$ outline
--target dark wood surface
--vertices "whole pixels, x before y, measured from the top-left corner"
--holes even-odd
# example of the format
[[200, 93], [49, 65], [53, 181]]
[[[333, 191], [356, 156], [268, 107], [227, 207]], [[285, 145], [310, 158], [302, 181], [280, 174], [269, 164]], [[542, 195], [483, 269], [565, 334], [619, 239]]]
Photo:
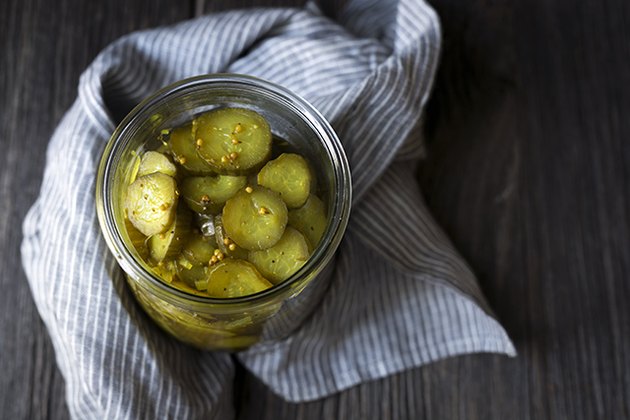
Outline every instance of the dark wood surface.
[[[432, 0], [442, 19], [444, 34], [442, 61], [427, 118], [428, 156], [419, 173], [426, 198], [434, 214], [477, 273], [490, 302], [519, 349], [518, 359], [480, 354], [454, 358], [357, 387], [321, 401], [298, 405], [285, 403], [241, 370], [237, 405], [242, 418], [401, 418], [404, 411], [413, 419], [630, 419], [630, 244], [630, 3], [620, 0], [559, 1], [525, 0], [507, 2]], [[38, 193], [45, 158], [45, 148], [52, 131], [73, 100], [80, 73], [106, 44], [129, 31], [173, 22], [210, 11], [252, 4], [248, 1], [110, 0], [90, 3], [80, 0], [10, 0], [0, 2], [0, 143], [0, 326], [0, 419], [67, 419], [62, 378], [56, 367], [50, 340], [35, 308], [20, 262], [21, 220]], [[365, 402], [366, 412], [347, 412], [351, 401]], [[301, 2], [276, 0], [264, 4], [287, 5]]]

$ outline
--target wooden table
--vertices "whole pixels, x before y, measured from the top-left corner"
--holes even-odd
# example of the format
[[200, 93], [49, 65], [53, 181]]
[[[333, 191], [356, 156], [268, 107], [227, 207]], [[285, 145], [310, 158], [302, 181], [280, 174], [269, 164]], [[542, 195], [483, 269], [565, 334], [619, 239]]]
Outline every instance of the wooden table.
[[[427, 117], [428, 156], [419, 173], [425, 195], [434, 214], [478, 274], [484, 292], [519, 349], [518, 359], [480, 354], [454, 358], [358, 387], [324, 400], [301, 405], [286, 404], [241, 370], [241, 388], [235, 397], [242, 418], [399, 418], [402, 409], [415, 419], [617, 419], [630, 417], [630, 209], [630, 3], [622, 0], [524, 0], [511, 2], [432, 0], [443, 21], [444, 43], [442, 62]], [[170, 23], [215, 10], [251, 4], [247, 1], [84, 0], [5, 0], [0, 3], [0, 145], [0, 366], [0, 417], [9, 419], [66, 418], [64, 387], [45, 328], [36, 311], [20, 262], [21, 220], [38, 193], [45, 159], [45, 148], [52, 131], [73, 100], [80, 73], [106, 44], [129, 31]], [[345, 403], [370, 400], [374, 408], [364, 413], [345, 413]], [[267, 1], [263, 4], [290, 5], [300, 1]]]

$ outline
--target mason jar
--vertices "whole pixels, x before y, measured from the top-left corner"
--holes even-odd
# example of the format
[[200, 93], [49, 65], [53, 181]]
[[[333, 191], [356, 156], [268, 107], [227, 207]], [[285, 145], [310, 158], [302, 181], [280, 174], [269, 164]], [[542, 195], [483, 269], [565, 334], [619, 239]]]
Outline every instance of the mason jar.
[[[98, 172], [96, 191], [96, 207], [103, 236], [125, 274], [130, 289], [143, 309], [162, 329], [178, 339], [201, 349], [237, 351], [257, 343], [281, 339], [296, 329], [319, 303], [328, 286], [333, 258], [347, 225], [351, 201], [351, 182], [349, 166], [342, 145], [330, 125], [312, 105], [283, 87], [254, 77], [232, 74], [213, 74], [185, 79], [160, 90], [135, 107], [118, 126], [104, 150]], [[156, 140], [163, 131], [190, 121], [201, 113], [221, 107], [248, 108], [261, 114], [269, 123], [274, 137], [289, 142], [290, 146], [308, 159], [316, 173], [327, 209], [327, 226], [320, 242], [302, 268], [286, 280], [256, 294], [232, 298], [214, 298], [187, 292], [177, 288], [158, 277], [133, 245], [125, 227], [125, 218], [122, 201], [133, 163], [142, 152], [156, 148]]]

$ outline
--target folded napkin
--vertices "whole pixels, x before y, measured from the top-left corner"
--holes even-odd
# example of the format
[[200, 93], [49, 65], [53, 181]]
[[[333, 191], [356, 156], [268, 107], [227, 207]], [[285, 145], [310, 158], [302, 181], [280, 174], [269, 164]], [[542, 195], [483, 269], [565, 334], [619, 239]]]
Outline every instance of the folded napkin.
[[234, 369], [230, 354], [200, 351], [175, 341], [158, 329], [136, 305], [114, 260], [101, 237], [94, 206], [96, 168], [105, 144], [118, 121], [141, 100], [159, 88], [183, 78], [206, 73], [225, 72], [249, 74], [281, 84], [309, 100], [331, 122], [346, 149], [353, 173], [354, 199], [350, 224], [334, 264], [331, 284], [320, 306], [291, 337], [255, 346], [236, 355], [248, 370], [286, 400], [299, 403], [323, 397], [358, 384], [456, 354], [479, 352], [516, 354], [511, 342], [490, 311], [471, 272], [428, 213], [414, 175], [423, 147], [420, 133], [421, 113], [428, 97], [438, 59], [440, 42], [439, 21], [433, 10], [421, 0], [349, 1], [339, 13], [337, 22], [326, 18], [312, 4], [304, 9], [250, 9], [210, 15], [173, 26], [133, 33], [108, 46], [81, 76], [78, 97], [51, 138], [41, 193], [24, 222], [23, 262], [37, 307], [50, 333], [60, 368], [66, 381], [68, 406], [74, 418], [229, 418], [233, 416], [232, 385]]

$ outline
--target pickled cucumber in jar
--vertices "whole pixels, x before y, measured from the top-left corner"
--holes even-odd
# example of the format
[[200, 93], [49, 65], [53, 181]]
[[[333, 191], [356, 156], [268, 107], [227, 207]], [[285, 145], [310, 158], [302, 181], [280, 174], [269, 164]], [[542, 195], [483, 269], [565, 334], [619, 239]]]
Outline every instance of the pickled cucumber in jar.
[[248, 256], [249, 260], [253, 263], [263, 276], [274, 284], [278, 284], [282, 281], [287, 279], [301, 268], [307, 262], [309, 255], [309, 246], [307, 240], [300, 232], [293, 228], [287, 227], [281, 239], [273, 246], [265, 250], [251, 251]]
[[[269, 125], [262, 115], [249, 109], [221, 108], [198, 115], [193, 120], [163, 132], [161, 139], [163, 143], [158, 149], [139, 153], [126, 173], [123, 202], [127, 235], [140, 256], [163, 281], [186, 293], [217, 298], [232, 298], [257, 293], [289, 279], [304, 266], [321, 239], [328, 223], [325, 206], [316, 193], [317, 177], [307, 159], [287, 141], [273, 138]], [[272, 146], [280, 155], [270, 161]]]
[[218, 176], [189, 177], [183, 180], [181, 184], [181, 194], [185, 201], [192, 210], [198, 213], [204, 213], [215, 214], [220, 212], [226, 201], [237, 193], [247, 182], [247, 178], [243, 176], [216, 175]]
[[192, 124], [188, 124], [174, 129], [169, 133], [168, 145], [176, 163], [180, 165], [187, 170], [193, 173], [210, 174], [214, 173], [213, 169], [202, 159], [198, 156], [197, 149], [197, 145], [194, 136]]
[[157, 263], [170, 259], [179, 254], [182, 246], [186, 241], [191, 231], [191, 216], [190, 211], [181, 205], [176, 214], [176, 218], [170, 227], [164, 232], [156, 234], [150, 237], [148, 241], [148, 245], [151, 259]]
[[134, 182], [129, 185], [126, 192], [125, 205], [126, 216], [136, 229], [146, 236], [150, 236], [165, 232], [171, 225], [174, 219], [176, 211], [176, 205], [178, 201], [177, 192], [177, 186], [174, 178], [162, 173], [157, 172], [136, 178]]
[[248, 251], [244, 249], [235, 243], [227, 234], [223, 226], [222, 217], [220, 214], [214, 217], [214, 226], [216, 243], [218, 247], [224, 255], [235, 258], [240, 259], [247, 259]]
[[182, 266], [178, 264], [176, 268], [176, 273], [178, 278], [187, 285], [192, 288], [196, 288], [197, 290], [202, 291], [207, 289], [207, 284], [208, 266], [193, 266], [188, 268]]
[[140, 161], [136, 177], [140, 177], [146, 175], [158, 172], [175, 178], [177, 171], [175, 165], [165, 154], [154, 151], [149, 151], [144, 153]]
[[273, 285], [260, 274], [253, 264], [243, 260], [233, 259], [227, 259], [213, 266], [208, 270], [207, 283], [207, 294], [212, 297], [227, 298], [239, 297], [260, 292], [271, 287]]
[[301, 208], [291, 210], [288, 217], [289, 225], [300, 231], [308, 240], [310, 245], [310, 249], [315, 249], [322, 237], [327, 225], [327, 219], [325, 205], [316, 195], [310, 195], [305, 204]]
[[248, 250], [260, 250], [269, 248], [279, 241], [285, 229], [288, 218], [288, 209], [278, 194], [264, 187], [246, 187], [225, 203], [222, 213], [223, 226], [227, 234], [237, 245]]
[[271, 152], [272, 140], [271, 130], [266, 120], [259, 114], [252, 110], [237, 108], [221, 108], [201, 115], [193, 120], [193, 134], [199, 156], [218, 173], [229, 174], [244, 174], [263, 165], [268, 159]]
[[302, 156], [294, 153], [284, 153], [277, 158], [269, 162], [262, 168], [257, 177], [257, 183], [278, 193], [284, 201], [288, 208], [298, 208], [304, 205], [309, 196], [311, 189], [311, 171], [307, 162]]
[[[194, 233], [183, 247], [181, 251], [181, 257], [187, 260], [192, 265], [200, 266], [204, 265], [208, 265], [213, 255], [218, 248], [214, 238], [206, 237], [198, 233]], [[188, 265], [184, 263], [183, 265]]]

